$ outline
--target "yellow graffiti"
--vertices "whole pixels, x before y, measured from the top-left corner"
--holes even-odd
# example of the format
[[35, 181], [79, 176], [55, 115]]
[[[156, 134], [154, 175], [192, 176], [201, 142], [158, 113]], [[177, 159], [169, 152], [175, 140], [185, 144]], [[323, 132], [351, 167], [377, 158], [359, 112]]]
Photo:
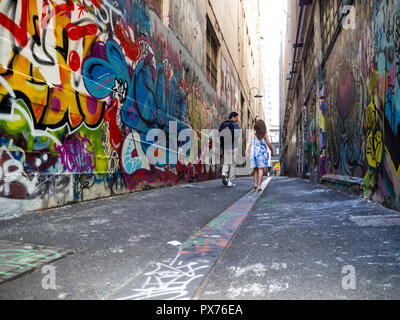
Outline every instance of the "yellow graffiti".
[[374, 97], [366, 109], [366, 113], [364, 121], [364, 128], [366, 128], [367, 137], [366, 146], [366, 155], [368, 163], [370, 167], [376, 169], [381, 165], [383, 157], [383, 148], [384, 144], [383, 139], [383, 135], [381, 131], [377, 130], [378, 126], [378, 111], [377, 113], [378, 97], [376, 93]]
[[383, 155], [383, 140], [382, 133], [379, 131], [374, 131], [376, 132], [370, 134], [367, 139], [366, 150], [367, 148], [367, 158], [369, 166], [373, 168], [378, 168], [380, 165], [382, 161]]

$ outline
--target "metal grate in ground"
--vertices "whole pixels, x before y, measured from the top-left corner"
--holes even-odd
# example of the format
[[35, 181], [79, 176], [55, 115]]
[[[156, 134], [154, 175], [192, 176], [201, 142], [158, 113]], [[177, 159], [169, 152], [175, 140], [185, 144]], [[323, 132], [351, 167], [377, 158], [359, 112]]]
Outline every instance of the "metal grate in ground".
[[34, 271], [36, 268], [60, 259], [74, 251], [70, 250], [66, 250], [61, 248], [57, 248], [38, 245], [0, 240], [0, 285], [6, 281], [12, 280], [25, 274]]

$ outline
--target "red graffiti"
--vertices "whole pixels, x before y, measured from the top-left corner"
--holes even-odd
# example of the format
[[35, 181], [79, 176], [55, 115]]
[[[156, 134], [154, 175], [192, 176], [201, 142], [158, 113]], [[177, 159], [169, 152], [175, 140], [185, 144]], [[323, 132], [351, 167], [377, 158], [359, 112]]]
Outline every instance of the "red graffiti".
[[83, 26], [79, 26], [72, 23], [71, 23], [66, 26], [66, 30], [69, 38], [72, 40], [78, 40], [86, 36], [92, 35], [96, 35], [98, 30], [96, 25], [94, 24], [88, 24]]
[[140, 58], [141, 54], [141, 51], [139, 43], [131, 41], [127, 28], [122, 25], [121, 21], [118, 21], [116, 25], [116, 34], [117, 38], [121, 41], [123, 47], [127, 55], [132, 61], [136, 61]]
[[101, 5], [101, 0], [91, 0], [92, 4], [98, 9], [100, 9]]
[[61, 4], [54, 7], [54, 10], [56, 14], [66, 11], [68, 12], [72, 12], [74, 9], [74, 2], [73, 4], [72, 0], [67, 0], [67, 3]]
[[119, 150], [121, 146], [122, 136], [120, 128], [118, 126], [117, 121], [118, 101], [119, 100], [115, 99], [114, 100], [111, 107], [106, 110], [104, 118], [107, 122], [109, 122], [110, 133], [111, 145], [113, 149], [117, 151]]
[[24, 29], [16, 24], [10, 19], [2, 13], [0, 13], [0, 24], [13, 34], [18, 43], [23, 47], [28, 43], [28, 39], [26, 29]]
[[[65, 3], [55, 6], [47, 16], [46, 15], [44, 18], [42, 14], [42, 20], [41, 22], [42, 28], [46, 28], [45, 27], [50, 20], [56, 15], [61, 13], [66, 14], [67, 12], [71, 12], [74, 11], [75, 7], [73, 2], [71, 1], [73, 0], [67, 0], [67, 3]], [[46, 7], [47, 5], [47, 0], [46, 2]], [[43, 8], [44, 9], [45, 9], [44, 5]]]
[[79, 70], [80, 66], [80, 58], [78, 54], [75, 50], [71, 50], [70, 54], [69, 55], [69, 65], [71, 69], [71, 70], [75, 72]]
[[81, 3], [77, 4], [78, 10], [79, 12], [78, 19], [80, 19], [80, 16], [88, 12], [88, 11], [85, 5], [84, 0], [83, 3]]
[[12, 33], [16, 40], [22, 47], [26, 46], [28, 42], [27, 27], [27, 23], [29, 7], [29, 3], [28, 0], [22, 0], [21, 9], [21, 19], [20, 26], [18, 25], [8, 17], [2, 13], [0, 13], [0, 24], [5, 28], [11, 33]]

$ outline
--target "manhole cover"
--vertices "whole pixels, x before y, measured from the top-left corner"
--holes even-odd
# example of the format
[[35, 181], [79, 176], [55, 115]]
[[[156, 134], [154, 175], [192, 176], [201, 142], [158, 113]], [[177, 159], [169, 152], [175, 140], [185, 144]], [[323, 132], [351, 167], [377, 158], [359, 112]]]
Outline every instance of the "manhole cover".
[[14, 279], [24, 274], [33, 270], [38, 267], [55, 261], [73, 252], [72, 249], [68, 251], [64, 249], [30, 244], [13, 242], [0, 240], [0, 284], [6, 281]]
[[361, 227], [370, 227], [368, 226], [377, 227], [396, 226], [400, 226], [400, 216], [381, 216], [375, 215], [377, 216], [351, 216], [349, 220], [353, 222], [357, 225]]

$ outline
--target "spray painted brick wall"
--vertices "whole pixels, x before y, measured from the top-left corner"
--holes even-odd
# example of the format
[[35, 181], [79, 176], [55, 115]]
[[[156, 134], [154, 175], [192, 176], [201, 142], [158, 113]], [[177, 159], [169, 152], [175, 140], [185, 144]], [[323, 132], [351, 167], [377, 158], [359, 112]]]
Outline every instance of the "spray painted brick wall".
[[325, 103], [324, 128], [326, 143], [324, 150], [327, 157], [321, 166], [321, 175], [326, 173], [364, 178], [365, 196], [384, 203], [392, 207], [400, 208], [400, 51], [400, 4], [398, 0], [389, 1], [354, 1], [357, 28], [342, 30], [324, 67], [323, 89], [322, 95]]
[[146, 155], [148, 144], [144, 141], [148, 131], [154, 128], [162, 129], [168, 137], [168, 122], [175, 119], [178, 123], [178, 132], [186, 128], [214, 128], [226, 115], [219, 112], [215, 104], [216, 96], [197, 63], [199, 57], [192, 58], [179, 41], [161, 22], [157, 1], [61, 0], [0, 0], [0, 219], [17, 216], [27, 211], [64, 205], [68, 203], [115, 195], [154, 186], [214, 178], [217, 166], [183, 164], [160, 166], [152, 165]]

